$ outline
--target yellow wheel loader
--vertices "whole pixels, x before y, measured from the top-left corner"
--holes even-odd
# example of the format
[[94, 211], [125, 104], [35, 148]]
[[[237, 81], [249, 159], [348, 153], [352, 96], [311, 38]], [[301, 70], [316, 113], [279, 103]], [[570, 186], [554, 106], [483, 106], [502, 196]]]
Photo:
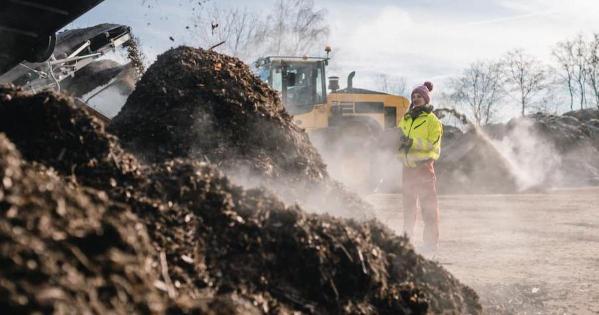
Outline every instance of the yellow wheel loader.
[[326, 76], [326, 68], [330, 58], [309, 57], [271, 56], [257, 60], [256, 65], [260, 77], [274, 89], [280, 92], [283, 103], [287, 111], [294, 116], [294, 121], [308, 132], [311, 139], [328, 162], [330, 171], [345, 183], [361, 190], [371, 191], [377, 188], [385, 178], [384, 171], [379, 166], [383, 163], [394, 163], [387, 158], [394, 156], [397, 133], [396, 126], [409, 107], [410, 102], [407, 98], [380, 92], [357, 88], [353, 86], [354, 71], [349, 75], [346, 89], [340, 89], [338, 77], [330, 77], [328, 87], [331, 91], [327, 95]]

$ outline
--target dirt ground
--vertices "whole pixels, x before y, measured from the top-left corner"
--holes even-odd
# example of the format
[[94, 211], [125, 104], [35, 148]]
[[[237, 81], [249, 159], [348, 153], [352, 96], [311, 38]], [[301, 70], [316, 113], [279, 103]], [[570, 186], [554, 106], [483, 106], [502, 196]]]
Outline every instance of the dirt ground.
[[[556, 190], [541, 194], [495, 195], [456, 195], [440, 197], [441, 221], [441, 236], [440, 249], [436, 259], [464, 283], [478, 291], [486, 314], [599, 314], [599, 188], [581, 188]], [[375, 205], [379, 218], [397, 232], [402, 232], [401, 195], [369, 195], [368, 200]], [[422, 224], [419, 219], [416, 235], [421, 235]], [[417, 238], [416, 247], [420, 243]]]

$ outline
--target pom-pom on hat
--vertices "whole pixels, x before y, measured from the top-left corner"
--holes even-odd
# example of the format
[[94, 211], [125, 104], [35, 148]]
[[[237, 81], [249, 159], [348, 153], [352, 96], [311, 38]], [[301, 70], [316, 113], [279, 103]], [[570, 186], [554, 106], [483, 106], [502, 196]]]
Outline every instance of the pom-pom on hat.
[[424, 84], [417, 87], [412, 91], [412, 95], [416, 93], [420, 95], [425, 99], [427, 105], [428, 104], [430, 103], [430, 93], [433, 89], [433, 84], [429, 81], [425, 81]]

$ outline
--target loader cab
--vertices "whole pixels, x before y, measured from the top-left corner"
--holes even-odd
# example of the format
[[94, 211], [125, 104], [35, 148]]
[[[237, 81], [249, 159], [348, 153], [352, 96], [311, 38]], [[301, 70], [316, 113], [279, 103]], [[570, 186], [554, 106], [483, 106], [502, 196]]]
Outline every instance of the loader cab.
[[274, 89], [280, 93], [282, 101], [287, 111], [292, 115], [299, 115], [307, 113], [313, 110], [316, 105], [327, 104], [325, 70], [327, 58], [301, 57], [267, 57], [259, 60], [256, 65], [261, 79]]

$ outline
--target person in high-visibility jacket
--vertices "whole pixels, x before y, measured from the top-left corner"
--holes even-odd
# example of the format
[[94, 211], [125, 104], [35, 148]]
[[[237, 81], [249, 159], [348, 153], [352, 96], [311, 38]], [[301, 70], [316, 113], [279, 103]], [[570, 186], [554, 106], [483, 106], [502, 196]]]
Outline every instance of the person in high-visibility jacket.
[[430, 94], [433, 88], [432, 82], [425, 82], [424, 84], [415, 88], [411, 93], [412, 104], [398, 125], [402, 132], [399, 148], [399, 157], [403, 164], [403, 185], [404, 231], [412, 239], [419, 203], [424, 224], [424, 251], [433, 252], [438, 249], [439, 235], [439, 213], [434, 166], [434, 161], [438, 159], [440, 155], [443, 130], [442, 124], [433, 112], [433, 108], [430, 104]]

